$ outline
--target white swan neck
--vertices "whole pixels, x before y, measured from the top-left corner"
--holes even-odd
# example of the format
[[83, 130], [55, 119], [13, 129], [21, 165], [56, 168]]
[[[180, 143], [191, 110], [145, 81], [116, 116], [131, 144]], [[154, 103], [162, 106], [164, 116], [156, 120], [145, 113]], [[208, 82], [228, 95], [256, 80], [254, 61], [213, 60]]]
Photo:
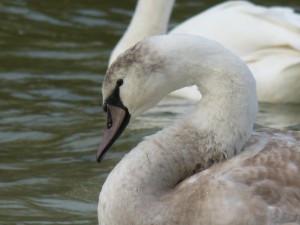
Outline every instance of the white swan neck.
[[134, 14], [130, 23], [125, 33], [118, 43], [114, 49], [112, 53], [109, 61], [109, 65], [122, 53], [129, 48], [144, 38], [152, 35], [165, 34], [167, 30], [169, 19], [172, 11], [173, 5], [175, 0], [139, 0], [136, 7]]

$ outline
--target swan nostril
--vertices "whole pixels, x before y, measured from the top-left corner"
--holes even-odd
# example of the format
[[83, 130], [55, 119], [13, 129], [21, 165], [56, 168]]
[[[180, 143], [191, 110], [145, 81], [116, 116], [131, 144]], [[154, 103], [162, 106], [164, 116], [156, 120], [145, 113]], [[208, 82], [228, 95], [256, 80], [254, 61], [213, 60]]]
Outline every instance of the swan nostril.
[[107, 124], [107, 128], [110, 129], [112, 125], [112, 122], [110, 120]]

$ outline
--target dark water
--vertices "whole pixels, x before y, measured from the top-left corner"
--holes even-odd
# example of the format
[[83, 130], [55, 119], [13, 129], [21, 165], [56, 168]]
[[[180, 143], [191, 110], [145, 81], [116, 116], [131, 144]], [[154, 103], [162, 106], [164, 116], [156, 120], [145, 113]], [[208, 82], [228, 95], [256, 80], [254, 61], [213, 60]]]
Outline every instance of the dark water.
[[[95, 162], [95, 155], [103, 130], [104, 116], [101, 112], [101, 98], [100, 89], [110, 52], [127, 25], [136, 1], [70, 0], [0, 0], [0, 180], [0, 225], [19, 224], [73, 224], [97, 224], [97, 204], [99, 191], [108, 173], [129, 149], [140, 141], [142, 137], [155, 131], [175, 118], [191, 106], [191, 102], [175, 99], [169, 99], [147, 114], [138, 119], [137, 123], [128, 130], [108, 154], [101, 166]], [[288, 127], [300, 130], [300, 106], [278, 105], [263, 104], [256, 124], [277, 127]], [[170, 26], [174, 25], [218, 1], [180, 0], [175, 7]], [[275, 4], [288, 5], [299, 9], [300, 5], [299, 1], [272, 0], [266, 1], [268, 5]]]

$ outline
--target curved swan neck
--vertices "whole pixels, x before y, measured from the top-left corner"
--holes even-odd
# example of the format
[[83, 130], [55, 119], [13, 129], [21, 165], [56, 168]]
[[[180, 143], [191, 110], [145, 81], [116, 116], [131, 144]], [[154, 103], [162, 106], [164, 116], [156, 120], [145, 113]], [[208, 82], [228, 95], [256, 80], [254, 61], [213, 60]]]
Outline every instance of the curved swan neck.
[[118, 43], [114, 49], [112, 53], [109, 61], [109, 65], [123, 52], [144, 38], [153, 35], [164, 34], [166, 33], [169, 20], [172, 11], [173, 5], [175, 0], [139, 0], [136, 7], [134, 14], [130, 23], [125, 33]]
[[176, 48], [174, 43], [171, 42], [177, 38], [168, 38], [168, 42], [159, 44], [164, 46], [166, 59], [169, 56], [166, 63], [169, 69], [176, 79], [173, 80], [180, 86], [176, 87], [181, 89], [180, 85], [196, 84], [203, 96], [198, 106], [194, 112], [185, 119], [188, 120], [192, 118], [191, 124], [203, 131], [206, 130], [216, 135], [216, 140], [219, 140], [228, 148], [226, 153], [229, 158], [238, 152], [250, 136], [252, 131], [258, 109], [258, 105], [255, 80], [247, 65], [243, 62], [235, 55], [216, 42], [203, 38], [200, 45], [198, 41], [199, 37], [192, 38], [188, 35], [178, 35], [185, 39], [187, 43], [183, 48], [178, 44]]
[[[101, 191], [99, 205], [99, 217], [108, 220], [99, 222], [104, 225], [116, 220], [116, 224], [148, 224], [165, 206], [162, 199], [175, 188], [177, 184], [189, 177], [193, 174], [207, 168], [214, 163], [231, 157], [239, 152], [251, 134], [257, 111], [257, 98], [255, 90], [255, 81], [247, 66], [238, 58], [218, 44], [206, 39], [188, 35], [174, 35], [170, 36], [151, 37], [139, 44], [143, 46], [137, 46], [124, 54], [112, 67], [110, 73], [121, 74], [126, 73], [128, 79], [124, 78], [124, 83], [120, 91], [123, 102], [133, 112], [138, 112], [131, 109], [134, 104], [144, 108], [140, 112], [158, 102], [162, 97], [175, 89], [188, 85], [197, 84], [204, 97], [193, 112], [176, 123], [149, 137], [128, 153], [109, 175]], [[135, 89], [137, 81], [147, 87], [136, 97]], [[104, 90], [105, 95], [111, 82], [108, 78]], [[113, 211], [121, 212], [113, 217], [107, 216]], [[147, 54], [142, 55], [138, 54], [146, 50]], [[122, 65], [124, 70], [117, 70]], [[122, 88], [130, 91], [124, 93]], [[137, 53], [138, 60], [134, 59]], [[162, 224], [160, 221], [154, 224]]]

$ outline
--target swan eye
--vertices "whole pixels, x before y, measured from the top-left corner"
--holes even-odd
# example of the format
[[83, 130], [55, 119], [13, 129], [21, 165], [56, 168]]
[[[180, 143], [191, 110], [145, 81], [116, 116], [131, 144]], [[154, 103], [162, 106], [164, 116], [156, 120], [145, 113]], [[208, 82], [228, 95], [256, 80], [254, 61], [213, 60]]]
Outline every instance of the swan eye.
[[117, 86], [119, 86], [120, 87], [123, 83], [123, 79], [119, 79], [118, 81], [117, 79]]

